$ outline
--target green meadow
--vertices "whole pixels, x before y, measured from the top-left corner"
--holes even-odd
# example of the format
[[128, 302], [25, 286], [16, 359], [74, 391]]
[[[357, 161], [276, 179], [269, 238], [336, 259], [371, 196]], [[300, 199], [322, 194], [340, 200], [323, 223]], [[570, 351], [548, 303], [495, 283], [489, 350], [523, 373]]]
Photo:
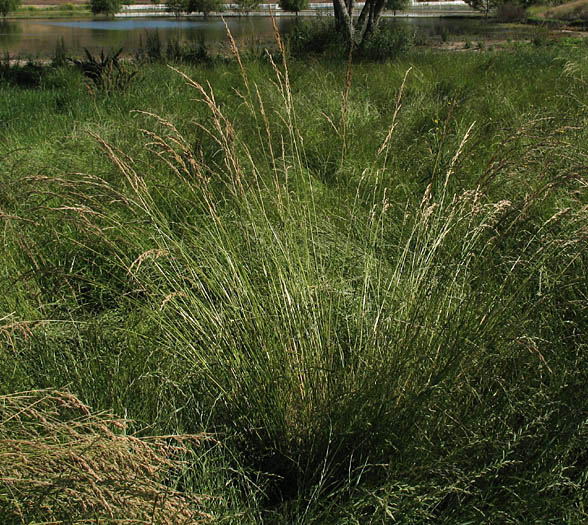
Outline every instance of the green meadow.
[[514, 44], [502, 50], [439, 51], [415, 48], [390, 61], [352, 61], [249, 52], [193, 63], [130, 63], [96, 57], [74, 66], [0, 66], [0, 519], [4, 523], [442, 524], [491, 523], [580, 523], [588, 520], [588, 281], [588, 48], [582, 40], [550, 45]]

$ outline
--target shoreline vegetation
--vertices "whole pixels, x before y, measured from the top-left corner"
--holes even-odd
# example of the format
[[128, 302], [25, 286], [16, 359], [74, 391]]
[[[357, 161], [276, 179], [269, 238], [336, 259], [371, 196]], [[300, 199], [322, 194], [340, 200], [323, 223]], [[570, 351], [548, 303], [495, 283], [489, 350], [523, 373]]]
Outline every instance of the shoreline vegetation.
[[[405, 28], [391, 25], [384, 19], [378, 36], [371, 44], [356, 52], [355, 59], [366, 58], [377, 60], [386, 60], [402, 54], [411, 48], [441, 52], [478, 52], [488, 50], [494, 52], [512, 52], [523, 46], [583, 46], [588, 39], [588, 31], [556, 24], [551, 26], [537, 23], [505, 23], [492, 25], [508, 27], [508, 35], [495, 34], [491, 31], [485, 31], [482, 24], [478, 32], [454, 34], [442, 27], [436, 35], [429, 35]], [[203, 41], [194, 42], [178, 39], [163, 42], [157, 30], [147, 30], [137, 49], [101, 49], [102, 54], [119, 53], [120, 61], [139, 65], [147, 61], [168, 62], [208, 63], [223, 62], [232, 56], [231, 46], [226, 42], [207, 43]], [[327, 19], [316, 21], [301, 19], [299, 25], [287, 39], [289, 48], [297, 56], [318, 56], [331, 55], [340, 58], [344, 45], [334, 33], [332, 22]], [[22, 55], [5, 53], [0, 61], [7, 73], [11, 67], [29, 67], [40, 71], [53, 64], [73, 63], [88, 57], [88, 50], [69, 50], [63, 40], [58, 40], [53, 50], [47, 50], [44, 56]], [[248, 53], [264, 54], [266, 49], [274, 53], [277, 48], [273, 39], [257, 40], [254, 44], [242, 43]], [[90, 54], [90, 61], [99, 60]]]
[[[70, 17], [97, 17], [91, 12], [88, 2], [77, 0], [72, 1], [62, 0], [25, 0], [17, 10], [8, 14], [7, 19], [30, 18], [41, 17], [45, 18]], [[570, 24], [585, 27], [588, 23], [588, 0], [574, 0], [572, 1], [551, 7], [547, 5], [532, 6], [526, 10], [531, 23]], [[432, 16], [468, 16], [477, 17], [484, 16], [473, 10], [466, 6], [461, 10], [456, 11], [455, 6], [449, 6], [442, 10], [435, 9], [427, 15]], [[407, 10], [388, 11], [385, 16], [410, 16], [411, 8]], [[230, 12], [228, 16], [244, 16], [255, 15], [259, 8], [253, 8], [247, 14], [236, 12]], [[316, 10], [303, 10], [299, 16], [316, 16]], [[421, 9], [413, 10], [413, 15], [422, 16]], [[206, 16], [227, 16], [227, 13], [221, 14], [212, 13]], [[140, 15], [140, 11], [135, 14], [132, 10], [128, 12], [129, 16]], [[202, 17], [202, 14], [190, 14], [191, 17]], [[159, 7], [159, 3], [147, 4]], [[266, 16], [270, 14], [267, 10], [263, 10]], [[125, 5], [119, 14], [124, 13]], [[294, 16], [291, 12], [286, 16]], [[170, 16], [174, 15], [170, 11]]]
[[588, 41], [583, 37], [554, 39], [541, 27], [529, 41], [510, 42], [499, 54], [484, 42], [470, 42], [465, 54], [418, 46], [403, 32], [384, 32], [354, 57], [341, 56], [341, 47], [328, 24], [313, 24], [284, 39], [276, 33], [272, 49], [239, 49], [229, 37], [231, 56], [216, 56], [205, 47], [152, 41], [130, 61], [113, 51], [73, 58], [58, 48], [50, 64], [15, 64], [0, 59], [0, 385], [0, 515], [6, 525], [28, 523], [297, 524], [334, 525], [585, 522], [588, 518], [588, 397]]
[[[141, 17], [148, 16], [155, 17], [166, 16], [171, 18], [188, 19], [204, 19], [224, 17], [269, 16], [282, 16], [295, 17], [294, 13], [278, 10], [272, 10], [265, 8], [254, 8], [246, 13], [235, 9], [226, 8], [221, 12], [214, 11], [206, 14], [194, 13], [178, 15], [171, 11], [161, 10], [162, 4], [123, 5], [122, 10], [114, 15], [93, 15], [88, 2], [66, 2], [42, 4], [32, 3], [24, 3], [16, 10], [8, 14], [6, 19], [48, 18], [61, 17], [100, 18]], [[417, 8], [394, 12], [390, 10], [385, 13], [385, 17], [427, 16], [432, 17], [456, 16], [461, 17], [480, 17], [481, 15], [467, 6], [459, 7], [451, 5], [443, 9], [435, 7], [429, 9]], [[326, 3], [324, 8], [305, 9], [298, 13], [300, 18], [321, 17], [332, 15], [332, 6]], [[153, 10], [148, 10], [151, 5]]]

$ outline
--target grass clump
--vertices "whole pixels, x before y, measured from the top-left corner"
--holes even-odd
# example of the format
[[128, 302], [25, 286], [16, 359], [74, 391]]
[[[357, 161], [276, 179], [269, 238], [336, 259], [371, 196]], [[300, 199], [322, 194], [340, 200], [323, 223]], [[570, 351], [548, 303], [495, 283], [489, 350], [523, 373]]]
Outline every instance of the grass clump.
[[[322, 21], [298, 22], [288, 40], [288, 48], [292, 55], [301, 57], [310, 56], [321, 56], [342, 59], [347, 58], [347, 46], [341, 34], [337, 29], [332, 21]], [[417, 35], [406, 28], [392, 22], [388, 23], [382, 22], [373, 36], [354, 51], [353, 57], [358, 60], [376, 61], [391, 60], [406, 53], [415, 43]]]
[[[74, 110], [90, 133], [75, 137], [70, 158], [65, 147], [32, 146], [27, 159], [20, 157], [13, 138], [27, 140], [26, 118], [13, 119], [14, 103], [2, 109], [12, 129], [5, 155], [13, 168], [2, 173], [7, 196], [1, 203], [6, 228], [3, 309], [14, 314], [2, 319], [1, 373], [8, 392], [68, 383], [77, 396], [95, 406], [128, 413], [145, 434], [211, 434], [226, 445], [219, 452], [198, 455], [175, 487], [183, 495], [208, 494], [215, 503], [201, 502], [200, 510], [235, 523], [375, 523], [398, 517], [407, 523], [512, 522], [555, 515], [573, 522], [585, 518], [585, 385], [586, 295], [585, 65], [578, 49], [561, 58], [556, 47], [524, 48], [512, 53], [470, 53], [457, 56], [415, 51], [400, 61], [380, 63], [333, 61], [327, 64], [290, 63], [280, 39], [281, 56], [246, 62], [233, 45], [234, 62], [176, 71], [146, 65], [143, 82]], [[4, 87], [12, 100], [49, 94], [19, 92]], [[68, 171], [51, 167], [50, 159], [66, 156]], [[532, 73], [536, 83], [522, 82]]]
[[120, 60], [122, 49], [112, 53], [105, 53], [103, 49], [99, 56], [94, 56], [85, 48], [85, 58], [81, 60], [74, 59], [73, 62], [82, 72], [89, 82], [89, 89], [94, 90], [98, 90], [105, 93], [124, 90], [134, 81], [138, 71], [133, 65], [124, 62]]

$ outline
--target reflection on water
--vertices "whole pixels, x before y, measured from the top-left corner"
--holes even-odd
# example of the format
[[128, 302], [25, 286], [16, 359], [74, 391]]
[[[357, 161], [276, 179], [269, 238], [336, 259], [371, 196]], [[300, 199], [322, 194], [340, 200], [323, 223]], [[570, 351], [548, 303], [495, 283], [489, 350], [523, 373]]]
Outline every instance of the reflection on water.
[[[159, 18], [141, 18], [139, 19], [105, 20], [14, 20], [0, 23], [0, 53], [8, 52], [11, 56], [32, 57], [47, 57], [52, 55], [58, 43], [62, 40], [68, 54], [81, 54], [85, 47], [92, 52], [108, 49], [123, 48], [126, 52], [131, 53], [142, 47], [148, 32], [155, 31], [163, 44], [171, 41], [202, 42], [211, 45], [228, 41], [225, 25], [221, 19], [197, 20], [182, 20]], [[272, 23], [270, 17], [246, 17], [226, 20], [228, 26], [236, 41], [255, 42], [270, 38], [273, 33]], [[286, 34], [296, 22], [295, 18], [281, 17], [276, 22], [281, 33]]]
[[[210, 46], [228, 41], [224, 22], [219, 19], [182, 20], [159, 18], [148, 18], [105, 20], [30, 20], [0, 21], [0, 54], [7, 52], [12, 56], [29, 57], [47, 57], [53, 54], [58, 42], [63, 41], [67, 54], [80, 55], [85, 47], [93, 53], [103, 49], [122, 49], [127, 53], [133, 53], [142, 47], [149, 34], [156, 31], [160, 42], [164, 45], [173, 41], [203, 43]], [[475, 18], [412, 18], [402, 17], [389, 22], [403, 26], [408, 26], [427, 36], [454, 35], [467, 35], [472, 39], [474, 35], [484, 38], [513, 38], [513, 30]], [[227, 18], [227, 25], [237, 41], [248, 43], [270, 40], [274, 34], [270, 17]], [[276, 21], [281, 34], [287, 34], [296, 24], [296, 17], [278, 17]]]
[[3, 55], [8, 49], [8, 45], [17, 45], [21, 38], [22, 28], [20, 25], [8, 22], [0, 19], [0, 52], [1, 50]]
[[126, 19], [124, 20], [109, 20], [61, 21], [53, 21], [46, 23], [49, 25], [85, 29], [125, 31], [143, 29], [147, 30], [158, 29], [189, 29], [200, 28], [204, 29], [216, 26], [224, 28], [224, 24], [221, 20], [195, 21], [174, 20], [164, 19]]

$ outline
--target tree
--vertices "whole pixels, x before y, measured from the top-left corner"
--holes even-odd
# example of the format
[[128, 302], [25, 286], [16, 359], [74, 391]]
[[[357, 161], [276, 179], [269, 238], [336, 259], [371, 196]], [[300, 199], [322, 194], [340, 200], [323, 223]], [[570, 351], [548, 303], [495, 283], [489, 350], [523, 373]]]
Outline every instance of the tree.
[[354, 4], [354, 0], [333, 0], [336, 29], [343, 34], [349, 46], [352, 48], [361, 46], [363, 42], [368, 40], [377, 30], [387, 0], [366, 0], [357, 18], [353, 14]]
[[20, 6], [21, 0], [0, 0], [0, 14], [3, 18], [7, 16], [8, 13], [15, 10]]
[[237, 0], [237, 2], [239, 6], [239, 10], [246, 13], [248, 15], [250, 11], [254, 10], [255, 9], [259, 6], [260, 2], [260, 0]]
[[167, 11], [168, 11], [174, 14], [174, 16], [179, 17], [183, 13], [187, 11], [187, 0], [168, 0], [166, 3]]
[[90, 0], [90, 8], [93, 14], [105, 14], [109, 16], [112, 16], [118, 12], [119, 12], [122, 6], [122, 0]]
[[487, 18], [489, 12], [495, 9], [504, 2], [500, 0], [464, 0], [468, 5], [474, 9], [484, 13]]
[[279, 0], [279, 7], [284, 11], [296, 13], [296, 16], [302, 10], [306, 9], [309, 4], [309, 0]]
[[223, 4], [222, 0], [188, 0], [187, 5], [186, 11], [189, 13], [196, 12], [201, 12], [206, 18], [210, 13], [210, 12], [223, 10]]
[[401, 11], [406, 9], [408, 7], [410, 0], [387, 0], [386, 7], [386, 9], [394, 11], [393, 12], [395, 17], [397, 11]]

